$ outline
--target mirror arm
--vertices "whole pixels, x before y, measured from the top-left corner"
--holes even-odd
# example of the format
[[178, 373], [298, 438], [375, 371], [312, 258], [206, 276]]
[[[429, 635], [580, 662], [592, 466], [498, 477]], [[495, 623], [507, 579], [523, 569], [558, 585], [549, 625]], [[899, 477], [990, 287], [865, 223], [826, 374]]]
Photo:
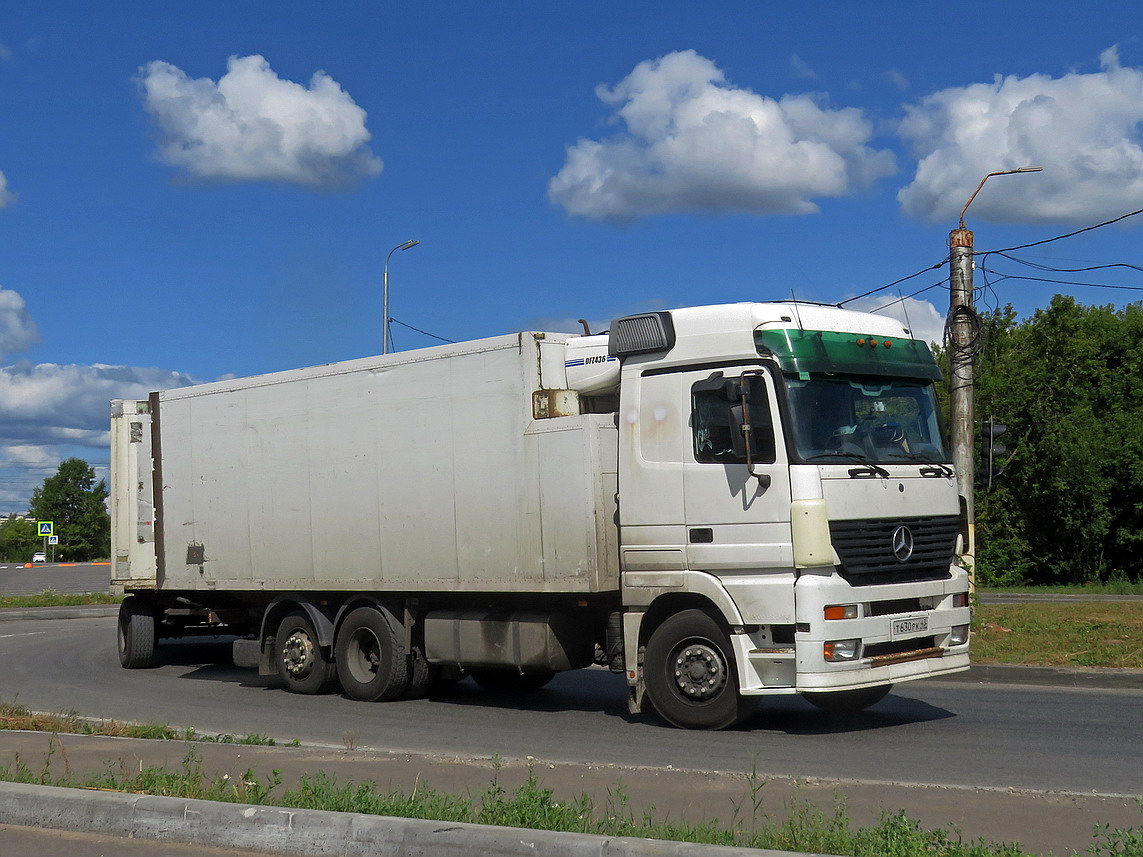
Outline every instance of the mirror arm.
[[773, 478], [768, 474], [756, 472], [753, 453], [752, 434], [752, 424], [750, 420], [748, 396], [743, 382], [741, 402], [743, 410], [743, 424], [742, 429], [744, 437], [746, 453], [746, 464], [748, 472], [751, 476], [757, 479], [760, 487], [764, 493], [770, 486]]

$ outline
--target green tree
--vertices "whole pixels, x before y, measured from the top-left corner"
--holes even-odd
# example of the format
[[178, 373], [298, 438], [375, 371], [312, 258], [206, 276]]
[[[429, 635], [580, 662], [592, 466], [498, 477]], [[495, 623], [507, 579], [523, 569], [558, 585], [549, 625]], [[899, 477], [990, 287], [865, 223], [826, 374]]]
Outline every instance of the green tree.
[[21, 520], [11, 517], [0, 521], [0, 560], [11, 562], [29, 562], [34, 552], [39, 549], [43, 541], [37, 536], [35, 522], [28, 520]]
[[56, 474], [44, 480], [44, 485], [33, 492], [30, 507], [30, 515], [37, 520], [50, 520], [54, 522], [55, 533], [59, 538], [58, 555], [71, 560], [83, 561], [110, 556], [110, 521], [105, 504], [108, 494], [106, 484], [101, 480], [96, 484], [93, 468], [81, 459], [71, 458], [61, 462]]
[[1004, 474], [989, 490], [977, 491], [978, 569], [981, 583], [1075, 583], [1139, 576], [1138, 558], [1143, 547], [1143, 307], [1082, 306], [1070, 297], [1056, 296], [1047, 307], [1019, 324], [1009, 306], [984, 317], [988, 338], [977, 372], [977, 418], [982, 421], [992, 417], [1010, 427], [1002, 442], [1009, 447]]

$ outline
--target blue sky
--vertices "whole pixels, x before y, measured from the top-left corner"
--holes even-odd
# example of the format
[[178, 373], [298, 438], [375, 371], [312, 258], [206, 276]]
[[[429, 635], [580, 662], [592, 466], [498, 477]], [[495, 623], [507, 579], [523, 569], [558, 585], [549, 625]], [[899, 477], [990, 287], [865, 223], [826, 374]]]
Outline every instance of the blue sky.
[[[382, 268], [388, 251], [409, 238], [423, 243], [391, 258], [392, 316], [400, 322], [455, 341], [532, 328], [573, 329], [577, 317], [598, 323], [642, 309], [752, 299], [845, 300], [941, 261], [957, 214], [985, 172], [1032, 163], [1044, 173], [993, 178], [968, 213], [979, 251], [1050, 237], [1143, 207], [1143, 15], [1136, 4], [968, 3], [948, 4], [503, 2], [94, 4], [45, 1], [8, 3], [0, 17], [0, 510], [17, 512], [61, 457], [78, 453], [106, 472], [107, 400], [173, 385], [359, 357], [380, 352]], [[1140, 264], [1139, 218], [1024, 252], [1025, 258], [1063, 268], [1115, 262]], [[1138, 292], [1006, 280], [977, 296], [982, 306], [1011, 303], [1025, 316], [1063, 291], [1087, 303], [1122, 305]], [[936, 287], [909, 304], [913, 328], [936, 337], [948, 292]], [[1143, 287], [1139, 273], [1118, 271], [1053, 277]], [[434, 342], [398, 324], [392, 334], [401, 351]], [[903, 295], [944, 280], [944, 270], [903, 283]], [[994, 270], [1040, 275], [992, 256]]]

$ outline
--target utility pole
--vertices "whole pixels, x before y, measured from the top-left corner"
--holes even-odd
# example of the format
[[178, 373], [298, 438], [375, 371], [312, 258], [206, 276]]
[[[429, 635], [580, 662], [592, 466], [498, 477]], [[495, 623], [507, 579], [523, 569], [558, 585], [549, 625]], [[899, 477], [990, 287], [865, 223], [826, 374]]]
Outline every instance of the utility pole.
[[950, 308], [947, 325], [950, 354], [950, 379], [949, 384], [951, 415], [952, 453], [958, 488], [962, 500], [967, 528], [961, 559], [970, 574], [970, 590], [975, 590], [975, 558], [976, 554], [974, 485], [975, 475], [975, 358], [979, 350], [980, 323], [974, 307], [973, 261], [975, 236], [965, 227], [964, 215], [987, 180], [994, 176], [1041, 171], [1042, 167], [1022, 167], [986, 174], [962, 210], [958, 228], [951, 230], [948, 242], [950, 253]]
[[975, 587], [974, 566], [975, 562], [974, 457], [974, 383], [975, 335], [977, 318], [974, 307], [973, 260], [973, 233], [964, 227], [962, 211], [961, 227], [951, 231], [949, 237], [950, 259], [950, 308], [948, 326], [950, 357], [950, 374], [949, 385], [951, 416], [952, 455], [967, 524], [966, 542], [963, 546], [962, 560], [970, 572], [970, 589]]

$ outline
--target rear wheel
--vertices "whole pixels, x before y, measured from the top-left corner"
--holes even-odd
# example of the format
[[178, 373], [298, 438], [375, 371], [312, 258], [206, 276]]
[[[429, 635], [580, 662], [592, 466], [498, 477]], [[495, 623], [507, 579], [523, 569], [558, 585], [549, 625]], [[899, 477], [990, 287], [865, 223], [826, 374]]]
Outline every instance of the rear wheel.
[[711, 730], [727, 728], [749, 715], [755, 707], [756, 700], [739, 697], [736, 667], [729, 638], [716, 618], [703, 610], [689, 609], [669, 617], [652, 634], [647, 644], [644, 662], [644, 676], [647, 694], [656, 711], [671, 724], [683, 728]]
[[885, 697], [891, 689], [891, 685], [880, 686], [835, 692], [806, 692], [802, 694], [803, 698], [820, 709], [831, 714], [849, 714], [859, 712], [875, 704]]
[[339, 629], [335, 646], [340, 682], [347, 695], [355, 699], [365, 701], [386, 701], [398, 698], [410, 688], [409, 658], [404, 649], [399, 632], [400, 626], [389, 612], [383, 608], [361, 607], [350, 613]]
[[512, 669], [487, 669], [470, 671], [472, 676], [476, 683], [486, 690], [498, 693], [521, 693], [535, 691], [547, 685], [555, 675], [553, 671], [544, 671], [520, 673]]
[[288, 614], [280, 623], [276, 637], [278, 673], [289, 692], [309, 695], [316, 694], [329, 690], [336, 675], [335, 667], [323, 651], [311, 622], [307, 615], [301, 611]]
[[409, 656], [409, 685], [401, 697], [405, 699], [416, 699], [426, 697], [438, 679], [440, 671], [439, 666], [428, 662], [420, 648], [415, 648]]
[[149, 668], [156, 664], [157, 629], [153, 607], [150, 602], [136, 595], [129, 595], [121, 603], [118, 616], [117, 642], [120, 661], [123, 667], [129, 669]]

